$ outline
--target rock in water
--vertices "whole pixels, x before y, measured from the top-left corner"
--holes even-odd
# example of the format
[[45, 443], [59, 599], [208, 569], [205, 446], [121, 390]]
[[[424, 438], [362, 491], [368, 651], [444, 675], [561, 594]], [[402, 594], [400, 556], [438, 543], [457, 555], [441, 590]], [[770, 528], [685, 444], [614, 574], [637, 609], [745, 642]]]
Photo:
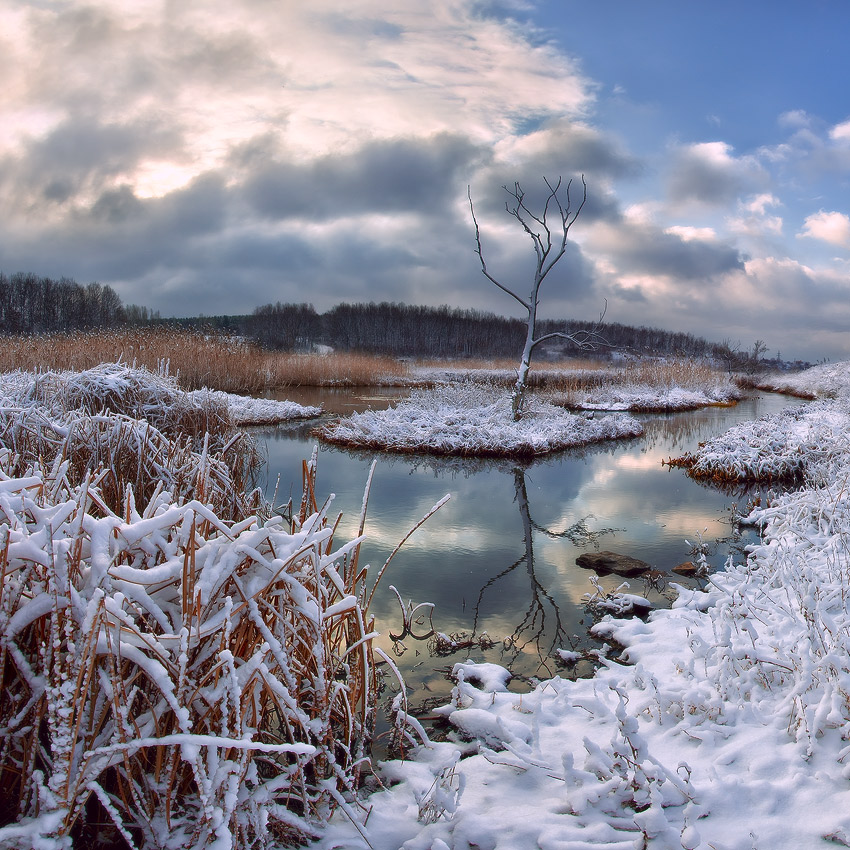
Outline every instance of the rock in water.
[[633, 557], [608, 551], [585, 553], [576, 558], [576, 563], [580, 566], [592, 570], [601, 575], [612, 573], [626, 577], [638, 576], [651, 569], [651, 565], [643, 561]]

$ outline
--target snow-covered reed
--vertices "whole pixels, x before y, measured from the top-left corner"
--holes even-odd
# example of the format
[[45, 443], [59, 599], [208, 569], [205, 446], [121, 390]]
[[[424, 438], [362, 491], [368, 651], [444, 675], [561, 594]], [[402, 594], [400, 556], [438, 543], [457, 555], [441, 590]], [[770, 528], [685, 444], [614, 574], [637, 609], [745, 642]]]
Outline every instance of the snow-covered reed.
[[557, 407], [532, 396], [520, 421], [513, 422], [509, 396], [502, 391], [468, 381], [463, 383], [414, 391], [408, 399], [385, 410], [356, 413], [321, 427], [317, 433], [323, 440], [348, 447], [382, 449], [397, 452], [417, 452], [450, 455], [489, 456], [534, 456], [573, 446], [612, 439], [636, 436], [643, 432], [641, 426], [631, 417], [619, 415], [593, 419], [572, 415]]
[[7, 461], [8, 475], [26, 476], [35, 468], [48, 477], [63, 476], [71, 487], [81, 484], [88, 474], [98, 474], [100, 498], [113, 510], [120, 511], [126, 486], [132, 484], [137, 498], [145, 501], [161, 490], [167, 490], [175, 500], [201, 499], [223, 517], [238, 519], [254, 513], [263, 501], [260, 493], [250, 488], [250, 481], [262, 458], [251, 436], [237, 429], [226, 404], [213, 396], [191, 396], [179, 389], [171, 376], [121, 364], [104, 364], [83, 372], [8, 373], [0, 376], [0, 445], [13, 452]]
[[0, 848], [69, 848], [72, 840], [94, 841], [94, 823], [110, 823], [129, 847], [262, 847], [316, 836], [333, 808], [343, 806], [369, 764], [367, 745], [373, 729], [378, 684], [372, 646], [375, 627], [367, 609], [373, 589], [357, 559], [362, 535], [338, 547], [334, 540], [336, 521], [315, 499], [315, 458], [304, 467], [303, 499], [289, 527], [282, 519], [225, 521], [199, 499], [178, 503], [163, 489], [140, 505], [129, 487], [119, 512], [110, 509], [99, 495], [105, 470], [72, 487], [64, 470], [69, 462], [18, 477], [12, 450], [0, 449], [0, 708], [0, 796], [4, 800]]

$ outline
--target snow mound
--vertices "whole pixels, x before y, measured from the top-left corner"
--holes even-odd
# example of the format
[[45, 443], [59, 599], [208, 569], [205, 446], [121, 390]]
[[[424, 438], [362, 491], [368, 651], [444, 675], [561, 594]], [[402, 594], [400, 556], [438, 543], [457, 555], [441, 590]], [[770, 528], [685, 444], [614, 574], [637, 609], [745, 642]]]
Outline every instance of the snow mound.
[[394, 451], [476, 456], [534, 456], [570, 447], [612, 439], [639, 436], [643, 427], [632, 417], [616, 415], [593, 419], [573, 415], [556, 406], [532, 397], [521, 419], [516, 422], [512, 420], [509, 396], [503, 392], [469, 383], [414, 391], [407, 400], [385, 410], [357, 413], [322, 427], [315, 432], [323, 440], [343, 446]]
[[292, 401], [250, 397], [206, 389], [189, 393], [189, 398], [202, 400], [209, 399], [226, 406], [235, 424], [239, 426], [276, 424], [292, 420], [318, 417], [322, 412], [322, 408], [313, 406], [304, 406]]
[[818, 365], [793, 375], [776, 374], [764, 376], [756, 384], [759, 388], [808, 398], [826, 397], [831, 398], [847, 395], [850, 390], [850, 360]]
[[715, 386], [697, 389], [690, 389], [679, 387], [655, 387], [648, 385], [633, 385], [625, 387], [604, 387], [582, 394], [575, 394], [571, 400], [571, 406], [579, 409], [590, 410], [628, 410], [637, 412], [690, 410], [713, 405], [726, 405], [734, 403], [742, 397], [742, 392], [728, 381]]
[[850, 405], [846, 402], [822, 401], [795, 408], [788, 408], [755, 421], [742, 423], [700, 446], [697, 451], [673, 460], [670, 464], [685, 467], [693, 477], [725, 481], [765, 481], [801, 479], [814, 474], [815, 467], [823, 475], [823, 466], [836, 462], [850, 447]]

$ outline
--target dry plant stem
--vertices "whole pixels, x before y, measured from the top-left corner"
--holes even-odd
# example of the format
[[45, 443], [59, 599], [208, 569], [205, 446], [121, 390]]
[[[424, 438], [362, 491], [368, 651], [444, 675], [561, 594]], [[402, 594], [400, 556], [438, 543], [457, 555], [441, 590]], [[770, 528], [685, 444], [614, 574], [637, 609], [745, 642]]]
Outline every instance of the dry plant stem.
[[257, 394], [268, 390], [293, 386], [363, 386], [404, 381], [409, 369], [394, 358], [353, 353], [334, 353], [327, 355], [304, 355], [270, 352], [223, 335], [168, 329], [145, 328], [70, 334], [51, 334], [31, 336], [0, 336], [0, 372], [58, 370], [84, 371], [105, 363], [118, 362], [143, 366], [154, 372], [166, 371], [176, 376], [181, 387], [186, 390], [207, 388], [240, 394]]
[[[341, 805], [353, 815], [345, 796], [357, 789], [374, 726], [378, 685], [368, 593], [356, 560], [362, 536], [337, 548], [332, 540], [336, 525], [316, 499], [316, 454], [304, 467], [304, 495], [299, 513], [286, 530], [279, 519], [222, 520], [198, 500], [175, 505], [162, 490], [140, 511], [129, 487], [116, 514], [97, 495], [98, 475], [74, 487], [60, 474], [51, 481], [36, 464], [24, 479], [11, 476], [14, 454], [3, 448], [0, 452], [0, 516], [8, 529], [0, 553], [0, 729], [2, 736], [0, 787], [9, 806], [4, 819], [40, 817], [44, 839], [66, 842], [95, 799], [123, 836], [143, 847], [161, 847], [176, 840], [203, 845], [226, 835], [238, 847], [265, 846], [271, 837], [287, 842], [317, 835], [329, 812]], [[0, 827], [0, 846], [15, 846], [10, 827]]]

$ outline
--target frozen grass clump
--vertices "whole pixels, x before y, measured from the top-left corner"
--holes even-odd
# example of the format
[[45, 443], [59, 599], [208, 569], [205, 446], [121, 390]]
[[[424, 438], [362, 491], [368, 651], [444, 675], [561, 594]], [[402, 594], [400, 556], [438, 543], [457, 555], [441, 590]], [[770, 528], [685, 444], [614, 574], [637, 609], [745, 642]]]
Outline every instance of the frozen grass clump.
[[696, 452], [671, 460], [670, 465], [684, 467], [693, 478], [713, 480], [719, 482], [760, 482], [801, 480], [830, 474], [826, 468], [840, 460], [849, 449], [850, 409], [846, 403], [825, 401], [794, 408], [788, 408], [755, 421], [741, 423], [723, 434], [701, 445]]
[[208, 403], [225, 405], [235, 425], [239, 426], [276, 424], [293, 420], [317, 417], [322, 414], [322, 408], [313, 406], [304, 406], [292, 401], [250, 397], [210, 390], [198, 390], [188, 394], [192, 400], [202, 405]]
[[98, 474], [100, 498], [113, 510], [120, 510], [126, 486], [132, 485], [137, 498], [147, 501], [164, 488], [175, 500], [202, 499], [223, 517], [234, 519], [250, 515], [260, 508], [264, 498], [250, 483], [262, 460], [258, 447], [248, 434], [237, 429], [226, 405], [212, 396], [196, 399], [180, 390], [169, 375], [117, 364], [104, 364], [85, 372], [12, 373], [0, 376], [0, 444], [12, 452], [7, 465], [9, 475], [26, 476], [33, 470], [65, 478], [69, 486], [79, 486], [89, 474]]
[[290, 527], [280, 519], [227, 521], [197, 499], [178, 504], [163, 490], [139, 505], [129, 487], [120, 511], [112, 511], [99, 497], [104, 471], [73, 487], [64, 475], [38, 472], [19, 478], [13, 470], [13, 451], [0, 448], [0, 778], [0, 848], [91, 846], [102, 839], [141, 848], [288, 846], [319, 835], [326, 819], [355, 789], [368, 761], [378, 691], [365, 569], [358, 567], [359, 537], [338, 547], [334, 540], [335, 523], [315, 501], [315, 458], [304, 470], [304, 497]]
[[761, 389], [812, 399], [820, 397], [833, 398], [846, 395], [850, 389], [850, 361], [822, 364], [792, 375], [782, 374], [769, 374], [753, 379], [753, 385]]
[[469, 456], [534, 456], [566, 448], [605, 440], [636, 436], [642, 433], [642, 427], [631, 417], [619, 415], [593, 419], [572, 415], [553, 405], [531, 397], [520, 421], [512, 421], [510, 397], [495, 388], [466, 382], [442, 387], [415, 390], [407, 400], [385, 410], [357, 413], [319, 428], [317, 433], [323, 440], [348, 447], [377, 449], [400, 452]]

